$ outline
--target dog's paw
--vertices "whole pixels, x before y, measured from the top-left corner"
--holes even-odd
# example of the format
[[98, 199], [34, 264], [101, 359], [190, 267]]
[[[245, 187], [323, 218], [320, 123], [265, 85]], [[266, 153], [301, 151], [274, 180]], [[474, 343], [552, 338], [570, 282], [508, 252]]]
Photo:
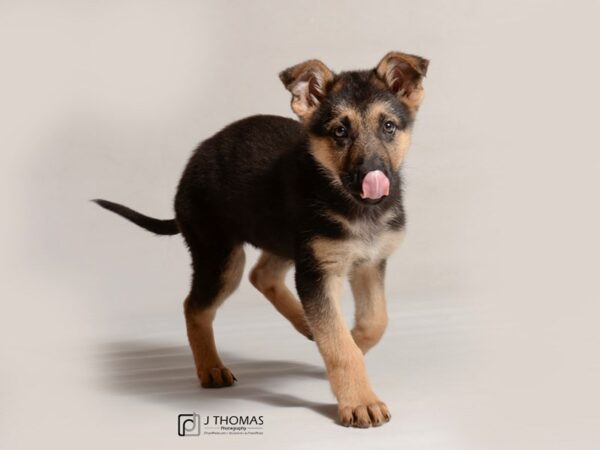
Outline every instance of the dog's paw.
[[367, 428], [380, 426], [389, 421], [391, 417], [391, 415], [385, 403], [380, 401], [376, 401], [372, 403], [349, 406], [340, 405], [339, 410], [339, 417], [341, 424], [347, 427]]
[[228, 368], [224, 367], [216, 367], [212, 368], [203, 369], [198, 372], [198, 376], [202, 387], [205, 388], [218, 388], [232, 386], [237, 380], [233, 374]]

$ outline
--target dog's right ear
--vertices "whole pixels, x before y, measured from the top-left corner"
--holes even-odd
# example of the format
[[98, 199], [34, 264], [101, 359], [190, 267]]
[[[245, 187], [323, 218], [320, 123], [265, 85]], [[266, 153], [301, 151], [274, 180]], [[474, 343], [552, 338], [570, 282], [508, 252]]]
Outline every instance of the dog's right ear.
[[423, 99], [423, 93], [422, 80], [426, 75], [429, 63], [428, 60], [419, 56], [407, 54], [399, 52], [390, 52], [380, 61], [375, 70], [380, 79], [384, 81], [390, 90], [404, 103], [413, 111], [417, 110]]
[[291, 108], [302, 121], [308, 120], [326, 94], [327, 85], [333, 80], [334, 76], [332, 72], [325, 64], [318, 60], [310, 60], [289, 68], [281, 72], [279, 76], [285, 87], [292, 95]]

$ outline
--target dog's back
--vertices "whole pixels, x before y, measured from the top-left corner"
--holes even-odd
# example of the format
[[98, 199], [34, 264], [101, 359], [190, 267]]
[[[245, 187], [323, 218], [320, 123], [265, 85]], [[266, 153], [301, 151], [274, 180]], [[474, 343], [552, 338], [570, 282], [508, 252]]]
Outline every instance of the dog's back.
[[243, 119], [228, 126], [201, 144], [192, 155], [181, 179], [176, 197], [175, 206], [177, 222], [184, 227], [188, 223], [197, 229], [200, 225], [209, 236], [227, 236], [228, 240], [251, 243], [262, 248], [270, 248], [273, 252], [289, 254], [292, 250], [293, 229], [298, 211], [297, 192], [294, 188], [299, 167], [302, 163], [302, 148], [306, 140], [306, 133], [297, 121], [283, 117], [268, 115], [259, 115]]

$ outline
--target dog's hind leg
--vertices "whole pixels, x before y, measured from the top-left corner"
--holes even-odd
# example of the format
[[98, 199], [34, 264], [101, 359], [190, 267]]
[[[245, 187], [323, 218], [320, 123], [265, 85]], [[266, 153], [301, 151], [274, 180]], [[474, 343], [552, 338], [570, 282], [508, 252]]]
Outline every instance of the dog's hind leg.
[[289, 320], [296, 329], [307, 338], [312, 339], [312, 335], [305, 318], [303, 307], [300, 302], [285, 285], [285, 275], [293, 264], [293, 261], [285, 259], [264, 251], [250, 273], [250, 281], [273, 305], [285, 318]]
[[198, 376], [202, 387], [211, 388], [231, 386], [234, 382], [235, 378], [231, 371], [224, 365], [219, 356], [216, 348], [213, 330], [213, 322], [217, 309], [232, 292], [238, 287], [243, 271], [245, 256], [242, 244], [226, 245], [213, 242], [201, 246], [197, 245], [190, 245], [190, 250], [192, 254], [194, 271], [191, 291], [184, 304], [188, 338], [193, 354]]

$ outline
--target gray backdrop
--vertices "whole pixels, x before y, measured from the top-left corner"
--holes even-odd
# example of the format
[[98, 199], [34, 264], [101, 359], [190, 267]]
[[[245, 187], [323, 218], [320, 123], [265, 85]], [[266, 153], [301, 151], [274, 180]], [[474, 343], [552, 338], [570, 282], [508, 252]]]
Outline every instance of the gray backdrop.
[[[0, 144], [1, 189], [0, 438], [1, 448], [133, 448], [220, 447], [295, 448], [590, 449], [599, 447], [598, 268], [598, 57], [598, 2], [352, 1], [347, 2], [217, 1], [4, 1], [0, 5]], [[173, 191], [193, 146], [231, 121], [257, 112], [290, 115], [289, 97], [276, 76], [281, 69], [309, 58], [320, 58], [335, 70], [372, 67], [390, 49], [421, 54], [431, 60], [425, 99], [405, 166], [408, 233], [402, 248], [391, 258], [387, 285], [391, 322], [386, 338], [366, 357], [373, 384], [394, 415], [391, 423], [377, 430], [346, 430], [334, 424], [335, 410], [316, 347], [298, 335], [246, 281], [221, 310], [216, 325], [218, 347], [241, 382], [232, 390], [200, 391], [186, 344], [181, 305], [189, 285], [189, 258], [179, 236], [156, 238], [87, 202], [92, 197], [117, 200], [156, 217], [171, 218]], [[178, 438], [176, 415], [194, 411], [200, 414], [260, 414], [265, 416], [264, 436]], [[351, 320], [352, 304], [346, 289], [343, 308]], [[247, 271], [257, 253], [249, 249]]]

